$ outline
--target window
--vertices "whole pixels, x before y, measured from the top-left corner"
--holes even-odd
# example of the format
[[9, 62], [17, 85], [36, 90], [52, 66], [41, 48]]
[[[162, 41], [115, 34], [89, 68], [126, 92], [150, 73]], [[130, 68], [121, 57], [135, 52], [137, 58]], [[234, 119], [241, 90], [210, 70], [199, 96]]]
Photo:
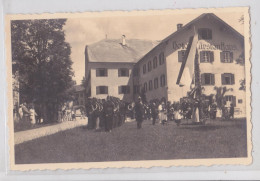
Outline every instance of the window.
[[220, 51], [220, 56], [221, 62], [226, 63], [232, 63], [233, 61], [233, 52], [225, 51], [221, 52]]
[[133, 74], [136, 78], [139, 74], [139, 69], [138, 68], [134, 68], [133, 70]]
[[153, 68], [155, 69], [157, 66], [157, 57], [155, 56], [153, 60]]
[[178, 51], [178, 62], [183, 62], [185, 57], [185, 50], [180, 50], [182, 51]]
[[159, 56], [159, 63], [161, 66], [164, 62], [164, 53], [162, 51]]
[[97, 96], [99, 94], [108, 94], [108, 86], [97, 86], [96, 88], [96, 92]]
[[234, 74], [229, 73], [225, 73], [221, 75], [222, 85], [233, 85], [235, 82]]
[[134, 93], [134, 94], [138, 94], [140, 91], [140, 86], [138, 85], [134, 85], [133, 89]]
[[147, 83], [145, 81], [144, 86], [144, 92], [147, 92]]
[[205, 74], [201, 74], [201, 84], [204, 85], [214, 85], [215, 83], [215, 78], [214, 74], [208, 73], [203, 73]]
[[242, 99], [238, 99], [238, 103], [241, 104], [243, 103], [243, 100]]
[[154, 81], [154, 89], [157, 89], [158, 87], [158, 78], [155, 78]]
[[107, 77], [108, 76], [107, 69], [105, 68], [98, 68], [100, 69], [96, 69], [96, 77]]
[[161, 87], [164, 87], [165, 85], [165, 75], [163, 75], [165, 74], [161, 75], [160, 79], [160, 83]]
[[211, 51], [201, 51], [200, 54], [200, 62], [206, 63], [210, 63], [214, 61], [214, 53]]
[[144, 64], [143, 67], [143, 74], [147, 73], [146, 72], [146, 64]]
[[152, 62], [150, 60], [148, 63], [148, 71], [149, 73], [152, 69]]
[[121, 77], [129, 77], [129, 69], [125, 68], [121, 68], [119, 69], [118, 70], [118, 76]]
[[236, 97], [231, 95], [226, 95], [225, 98], [225, 104], [230, 103], [232, 103], [235, 108], [236, 106]]
[[149, 82], [149, 90], [150, 92], [153, 88], [153, 81], [151, 79]]
[[207, 28], [202, 28], [198, 29], [198, 32], [199, 40], [203, 39], [204, 40], [211, 40], [212, 38], [212, 30]]
[[130, 92], [130, 86], [124, 85], [123, 86], [119, 86], [118, 88], [119, 92], [119, 94], [129, 94]]

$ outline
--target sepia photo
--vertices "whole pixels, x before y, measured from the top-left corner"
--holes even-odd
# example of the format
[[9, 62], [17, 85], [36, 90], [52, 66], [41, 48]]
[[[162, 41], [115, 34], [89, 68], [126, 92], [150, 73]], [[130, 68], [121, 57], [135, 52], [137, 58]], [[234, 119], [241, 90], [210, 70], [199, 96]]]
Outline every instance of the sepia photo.
[[118, 168], [126, 167], [179, 166], [192, 166], [222, 164], [250, 164], [252, 160], [250, 89], [250, 40], [249, 9], [245, 7], [235, 7], [231, 8], [201, 9], [159, 10], [126, 12], [122, 11], [26, 15], [6, 15], [6, 46], [7, 51], [9, 116], [8, 121], [9, 131], [10, 165], [12, 170], [46, 169], [101, 168], [113, 167]]

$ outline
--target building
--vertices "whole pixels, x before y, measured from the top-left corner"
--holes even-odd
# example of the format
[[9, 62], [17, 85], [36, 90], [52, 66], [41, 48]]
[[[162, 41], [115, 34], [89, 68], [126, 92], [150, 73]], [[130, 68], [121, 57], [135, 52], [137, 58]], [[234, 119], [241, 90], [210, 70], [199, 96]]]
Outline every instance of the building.
[[[93, 45], [86, 47], [86, 76], [88, 79], [87, 95], [93, 97], [104, 97], [108, 94], [123, 98], [127, 92], [127, 101], [131, 101], [139, 95], [142, 89], [145, 93], [147, 100], [158, 99], [164, 98], [169, 101], [177, 101], [186, 96], [190, 88], [188, 87], [180, 87], [176, 82], [190, 37], [197, 32], [199, 37], [197, 46], [200, 71], [200, 78], [203, 89], [202, 93], [208, 96], [216, 93], [216, 87], [226, 87], [228, 90], [225, 95], [225, 99], [233, 102], [235, 106], [235, 114], [238, 118], [246, 116], [245, 109], [245, 91], [241, 89], [241, 82], [245, 81], [244, 50], [244, 37], [229, 25], [212, 13], [207, 13], [201, 15], [184, 26], [177, 24], [177, 31], [173, 33], [157, 44], [153, 44], [147, 52], [143, 51], [133, 59], [126, 59], [127, 55], [121, 53], [126, 51], [125, 46], [130, 46], [126, 49], [132, 49], [130, 40], [124, 40], [126, 45], [114, 40], [104, 40]], [[120, 68], [125, 68], [129, 69], [128, 75], [124, 80], [120, 79], [119, 72]], [[124, 89], [123, 96], [116, 88], [122, 85], [128, 85], [128, 88]], [[111, 57], [113, 61], [102, 61], [104, 57]], [[99, 70], [104, 70], [102, 79], [98, 75]], [[107, 44], [103, 42], [114, 41], [115, 45]], [[120, 47], [120, 49], [113, 48], [109, 49], [107, 46], [111, 47], [114, 46]], [[130, 53], [132, 55], [140, 47], [135, 47], [134, 51]], [[99, 88], [101, 84], [108, 88]], [[95, 47], [99, 48], [94, 51], [90, 51]], [[99, 61], [94, 61], [97, 56]], [[100, 96], [100, 90], [103, 94]]]
[[134, 99], [133, 84], [133, 76], [132, 72], [133, 68], [137, 61], [147, 53], [160, 42], [154, 41], [140, 40], [134, 39], [130, 39], [126, 41], [125, 36], [122, 36], [122, 40], [118, 39], [105, 39], [92, 45], [86, 46], [85, 51], [85, 64], [86, 68], [85, 75], [87, 81], [87, 85], [86, 90], [87, 97], [98, 97], [103, 99], [107, 97], [107, 95], [115, 96], [119, 98], [129, 102]]

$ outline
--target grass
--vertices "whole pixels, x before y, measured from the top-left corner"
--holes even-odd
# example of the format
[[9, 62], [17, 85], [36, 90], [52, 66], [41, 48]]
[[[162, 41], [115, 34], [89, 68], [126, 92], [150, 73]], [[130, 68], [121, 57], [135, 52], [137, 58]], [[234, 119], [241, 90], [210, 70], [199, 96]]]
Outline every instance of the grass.
[[197, 125], [185, 124], [178, 127], [174, 122], [170, 122], [167, 126], [158, 125], [153, 126], [150, 121], [144, 121], [142, 129], [136, 130], [136, 122], [127, 123], [120, 127], [114, 129], [111, 133], [103, 132], [97, 132], [81, 127], [76, 128], [20, 144], [15, 146], [15, 160], [16, 164], [45, 163], [85, 162], [113, 161], [142, 160], [156, 160], [179, 159], [206, 158], [218, 158], [247, 157], [246, 132], [246, 119], [240, 119], [232, 121], [210, 121], [205, 125]]

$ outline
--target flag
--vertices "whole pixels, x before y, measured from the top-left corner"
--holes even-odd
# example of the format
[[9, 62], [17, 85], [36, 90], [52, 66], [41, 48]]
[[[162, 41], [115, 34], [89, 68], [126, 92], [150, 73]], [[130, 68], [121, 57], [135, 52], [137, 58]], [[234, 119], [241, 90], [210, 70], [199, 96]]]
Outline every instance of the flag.
[[194, 78], [194, 61], [197, 51], [198, 35], [196, 32], [195, 35], [191, 37], [188, 44], [187, 49], [185, 53], [184, 59], [181, 66], [177, 80], [176, 84], [177, 84], [180, 86], [191, 86], [192, 83]]

